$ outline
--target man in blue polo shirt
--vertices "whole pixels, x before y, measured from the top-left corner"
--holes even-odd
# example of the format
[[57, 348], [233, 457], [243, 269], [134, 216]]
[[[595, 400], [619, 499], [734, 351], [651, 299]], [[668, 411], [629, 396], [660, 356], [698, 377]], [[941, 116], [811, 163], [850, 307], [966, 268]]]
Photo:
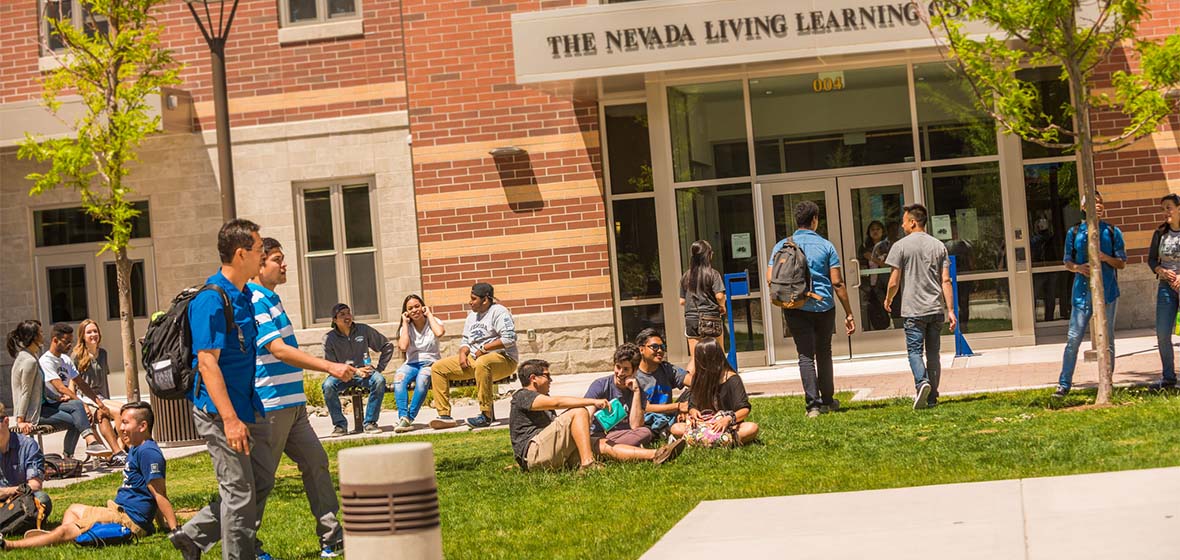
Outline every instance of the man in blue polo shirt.
[[[337, 557], [341, 553], [343, 541], [342, 530], [337, 517], [339, 505], [329, 467], [328, 457], [308, 419], [303, 382], [303, 369], [323, 371], [346, 383], [356, 374], [354, 366], [314, 357], [298, 349], [293, 326], [275, 289], [287, 280], [287, 268], [282, 247], [277, 240], [268, 237], [263, 239], [263, 261], [257, 277], [246, 286], [252, 291], [255, 317], [258, 330], [255, 387], [263, 403], [269, 424], [270, 462], [262, 467], [255, 460], [255, 468], [269, 468], [273, 474], [284, 452], [295, 462], [300, 471], [311, 510], [317, 522], [317, 533], [320, 538], [321, 558]], [[262, 518], [268, 496], [260, 492], [257, 497], [259, 525]], [[259, 548], [260, 558], [266, 555]]]
[[[840, 259], [834, 246], [816, 232], [820, 218], [818, 205], [811, 201], [804, 201], [795, 206], [794, 217], [798, 229], [790, 236], [807, 257], [812, 283], [812, 290], [820, 299], [809, 299], [801, 308], [784, 310], [784, 314], [798, 352], [800, 376], [805, 393], [806, 415], [810, 417], [838, 409], [839, 403], [833, 398], [834, 390], [832, 351], [832, 338], [835, 322], [835, 308], [833, 294], [839, 299], [846, 314], [844, 325], [848, 336], [855, 332], [855, 324], [845, 285], [842, 280]], [[785, 246], [787, 239], [782, 239], [772, 250], [766, 273], [767, 282], [771, 281], [775, 255]]]
[[212, 289], [204, 290], [195, 297], [188, 309], [198, 388], [191, 400], [196, 431], [206, 440], [219, 485], [219, 496], [169, 537], [187, 560], [196, 558], [222, 540], [222, 557], [227, 560], [255, 559], [257, 517], [256, 496], [266, 494], [274, 486], [273, 470], [254, 468], [250, 454], [259, 454], [260, 460], [270, 456], [265, 424], [247, 427], [263, 420], [264, 410], [254, 385], [256, 329], [251, 292], [245, 283], [258, 272], [261, 263], [262, 243], [258, 226], [247, 220], [236, 219], [224, 224], [218, 235], [218, 250], [222, 268], [206, 282], [221, 288], [232, 306], [234, 326], [227, 325], [222, 294]]

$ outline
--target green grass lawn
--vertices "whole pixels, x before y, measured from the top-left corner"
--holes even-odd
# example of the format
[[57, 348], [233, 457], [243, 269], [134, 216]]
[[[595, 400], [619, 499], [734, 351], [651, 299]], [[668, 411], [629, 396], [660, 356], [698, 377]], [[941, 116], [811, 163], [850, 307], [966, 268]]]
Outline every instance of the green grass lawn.
[[[1093, 401], [1093, 392], [1076, 393], [1062, 403], [1051, 400], [1048, 390], [948, 398], [936, 410], [910, 411], [908, 399], [846, 404], [841, 412], [806, 420], [801, 398], [755, 399], [753, 419], [762, 425], [761, 443], [735, 450], [690, 449], [674, 463], [659, 468], [648, 464], [609, 465], [607, 469], [584, 477], [569, 473], [520, 473], [514, 466], [506, 431], [420, 436], [398, 441], [431, 441], [436, 453], [445, 552], [448, 558], [637, 558], [701, 500], [847, 491], [1180, 465], [1180, 432], [1171, 428], [1180, 413], [1180, 396], [1147, 394], [1144, 390], [1117, 391], [1116, 406], [1098, 409], [1078, 406]], [[268, 551], [280, 558], [317, 558], [313, 525], [296, 467], [284, 461], [261, 534]], [[207, 454], [169, 463], [169, 492], [178, 507], [191, 511], [205, 504], [216, 488]], [[120, 482], [116, 475], [55, 491], [55, 522], [70, 502], [105, 503]], [[72, 546], [5, 555], [12, 558], [63, 559], [115, 557], [114, 551], [91, 551]], [[124, 558], [158, 558], [175, 555], [164, 537], [157, 535], [117, 552]], [[328, 445], [333, 461], [340, 449], [372, 441]]]

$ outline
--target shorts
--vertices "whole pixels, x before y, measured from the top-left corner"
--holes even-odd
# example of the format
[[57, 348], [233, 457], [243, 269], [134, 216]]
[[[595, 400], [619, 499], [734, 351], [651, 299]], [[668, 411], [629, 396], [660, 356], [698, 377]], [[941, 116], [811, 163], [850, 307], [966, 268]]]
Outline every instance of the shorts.
[[685, 321], [685, 337], [693, 339], [698, 339], [706, 337], [719, 338], [722, 333], [722, 322], [719, 314], [701, 317], [686, 316]]
[[146, 536], [146, 532], [131, 520], [122, 508], [112, 501], [108, 501], [106, 507], [84, 506], [82, 515], [75, 523], [79, 530], [84, 533], [92, 528], [95, 524], [104, 523], [116, 523], [130, 529], [135, 536], [139, 538]]
[[572, 432], [572, 423], [574, 415], [567, 411], [555, 419], [552, 423], [533, 438], [529, 443], [525, 456], [525, 460], [528, 470], [538, 469], [543, 470], [557, 470], [567, 467], [577, 467], [581, 462]]

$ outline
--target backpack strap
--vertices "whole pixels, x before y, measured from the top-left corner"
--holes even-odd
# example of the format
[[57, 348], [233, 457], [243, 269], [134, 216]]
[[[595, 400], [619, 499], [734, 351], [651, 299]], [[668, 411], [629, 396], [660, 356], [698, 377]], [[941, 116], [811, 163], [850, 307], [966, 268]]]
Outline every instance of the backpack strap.
[[[226, 322], [227, 336], [236, 336], [239, 342], [239, 346], [242, 352], [245, 353], [244, 337], [238, 328], [234, 320], [232, 304], [228, 295], [222, 287], [216, 284], [209, 283], [204, 285], [198, 293], [207, 290], [213, 291], [219, 294], [221, 298], [223, 310]], [[201, 377], [198, 369], [198, 374], [194, 376], [193, 391], [193, 400], [195, 401], [199, 396], [199, 390], [201, 383]]]
[[1076, 258], [1076, 242], [1075, 238], [1078, 228], [1076, 224], [1075, 226], [1071, 227], [1068, 233], [1069, 244], [1071, 261], [1075, 264], [1079, 264]]

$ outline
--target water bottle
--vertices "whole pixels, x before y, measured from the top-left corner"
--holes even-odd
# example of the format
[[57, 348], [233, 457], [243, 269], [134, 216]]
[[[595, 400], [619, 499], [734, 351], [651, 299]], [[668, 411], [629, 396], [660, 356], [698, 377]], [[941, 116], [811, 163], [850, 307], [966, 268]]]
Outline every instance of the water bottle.
[[[366, 352], [363, 359], [363, 366], [366, 367], [370, 367], [372, 364], [371, 356]], [[366, 373], [366, 378], [369, 374], [370, 373]]]

